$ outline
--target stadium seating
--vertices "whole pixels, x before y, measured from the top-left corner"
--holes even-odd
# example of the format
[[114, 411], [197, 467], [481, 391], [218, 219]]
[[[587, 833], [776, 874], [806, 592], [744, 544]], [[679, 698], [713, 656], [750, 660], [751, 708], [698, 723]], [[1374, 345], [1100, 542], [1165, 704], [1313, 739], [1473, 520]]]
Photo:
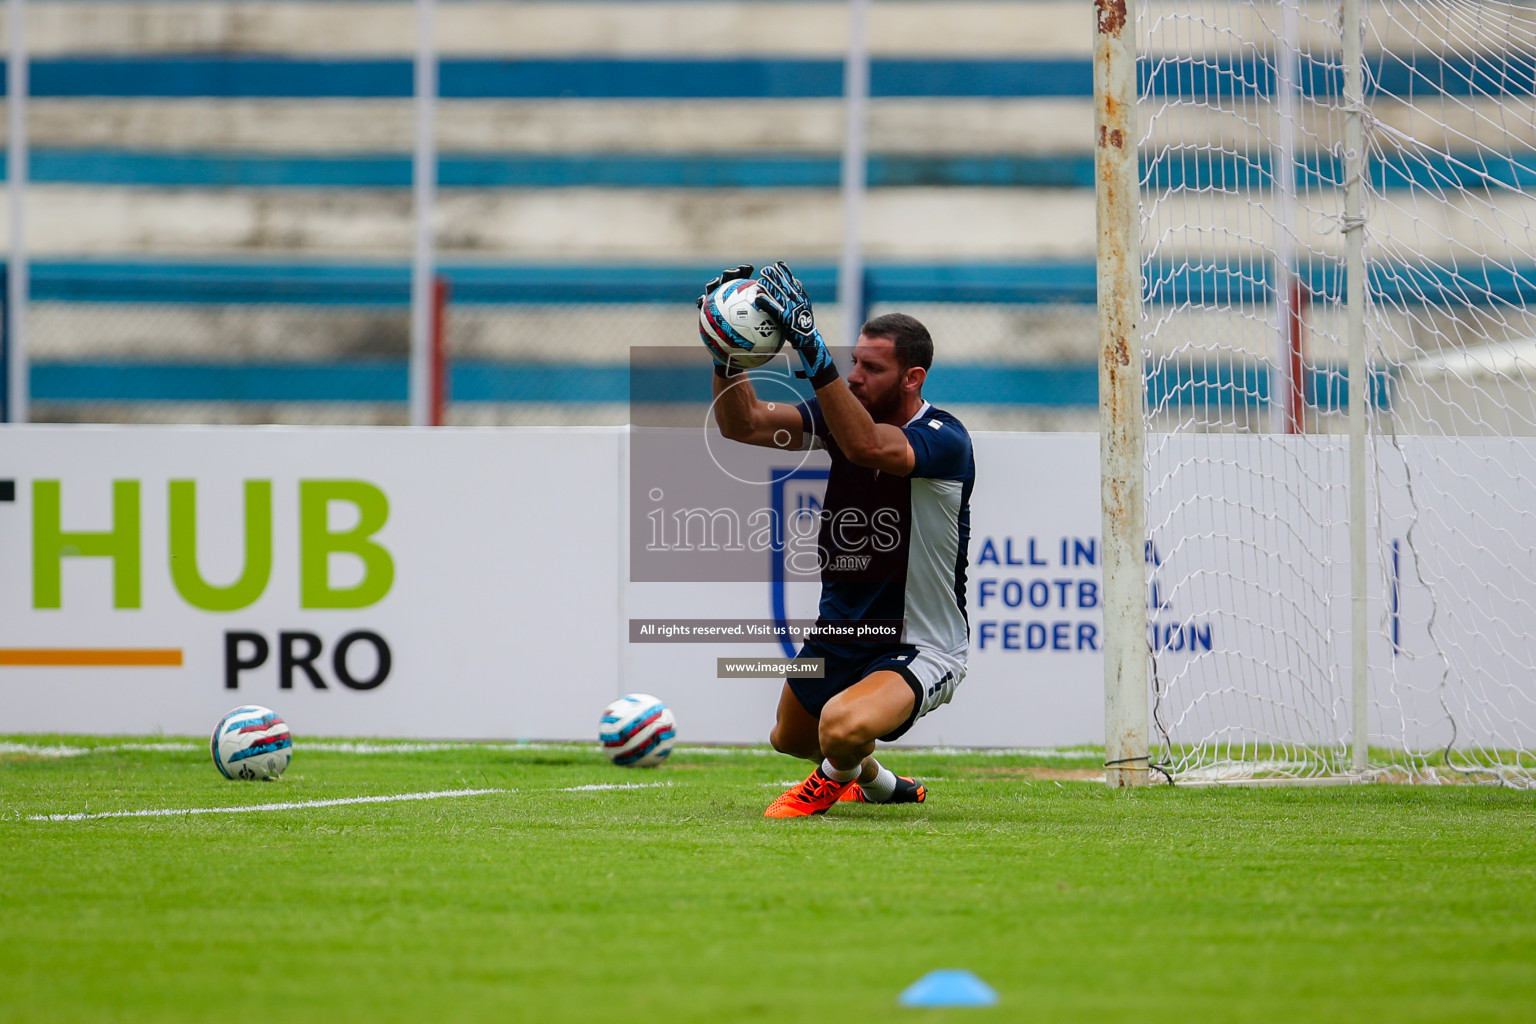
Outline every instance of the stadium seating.
[[[187, 421], [402, 422], [404, 411], [414, 11], [407, 2], [42, 1], [32, 4], [30, 245], [35, 263], [30, 330], [35, 418]], [[777, 257], [792, 260], [815, 285], [825, 325], [837, 324], [833, 267], [840, 245], [841, 60], [847, 9], [828, 0], [723, 0], [499, 3], [448, 0], [440, 5], [439, 250], [450, 287], [453, 419], [456, 423], [624, 422], [623, 367], [631, 345], [692, 344], [691, 297], [718, 265]], [[1095, 424], [1090, 9], [1085, 3], [878, 0], [871, 13], [870, 187], [864, 223], [869, 309], [908, 308], [934, 327], [943, 368], [930, 390], [982, 426], [1092, 429]], [[1264, 186], [1270, 167], [1180, 160], [1180, 145], [1233, 130], [1215, 107], [1186, 139], [1167, 139], [1146, 170], [1151, 187], [1218, 173], [1229, 191]], [[1155, 88], [1224, 94], [1265, 91], [1265, 66], [1245, 58], [1220, 67], [1161, 62]], [[1156, 300], [1191, 287], [1237, 288], [1239, 301], [1268, 301], [1263, 265], [1233, 272], [1199, 267], [1190, 280], [1149, 283]], [[1257, 356], [1267, 343], [1250, 318], [1225, 325]], [[1199, 386], [1263, 401], [1263, 376], [1250, 387], [1212, 379]], [[1385, 164], [1377, 177], [1460, 172]], [[1493, 171], [1523, 181], [1536, 169], [1514, 166]], [[1302, 173], [1338, 176], [1325, 159]]]
[[[31, 208], [33, 408], [38, 418], [394, 422], [403, 419], [406, 269], [410, 236], [412, 7], [409, 3], [34, 3], [32, 25]], [[692, 344], [691, 299], [704, 275], [739, 259], [791, 258], [815, 281], [827, 324], [836, 322], [832, 266], [840, 244], [841, 58], [847, 11], [836, 3], [443, 3], [440, 8], [440, 253], [450, 285], [453, 415], [460, 422], [623, 422], [625, 350], [632, 344]], [[870, 185], [866, 238], [872, 303], [927, 303], [959, 397], [976, 397], [1018, 415], [1091, 419], [1092, 227], [1086, 11], [1076, 4], [882, 3], [874, 7]], [[1006, 381], [965, 368], [999, 353], [1023, 366]]]

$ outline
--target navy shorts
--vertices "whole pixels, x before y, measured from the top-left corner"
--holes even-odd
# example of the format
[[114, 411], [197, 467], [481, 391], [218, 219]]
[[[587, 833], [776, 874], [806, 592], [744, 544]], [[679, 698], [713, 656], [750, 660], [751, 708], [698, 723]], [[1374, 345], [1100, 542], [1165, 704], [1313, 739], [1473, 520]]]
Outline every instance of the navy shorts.
[[809, 714], [818, 718], [827, 703], [835, 696], [877, 671], [894, 671], [907, 682], [914, 695], [913, 709], [907, 720], [890, 733], [879, 738], [883, 742], [892, 742], [906, 733], [919, 718], [952, 698], [954, 690], [965, 675], [965, 664], [950, 655], [911, 645], [874, 645], [842, 644], [824, 645], [811, 641], [806, 643], [796, 658], [824, 658], [824, 677], [819, 679], [789, 677], [787, 681], [791, 691]]

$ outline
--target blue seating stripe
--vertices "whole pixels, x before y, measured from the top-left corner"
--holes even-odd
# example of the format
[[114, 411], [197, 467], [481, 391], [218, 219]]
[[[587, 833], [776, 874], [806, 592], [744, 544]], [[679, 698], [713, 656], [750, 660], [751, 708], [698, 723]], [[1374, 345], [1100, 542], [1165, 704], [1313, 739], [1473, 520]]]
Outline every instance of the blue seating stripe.
[[[224, 262], [39, 260], [32, 264], [30, 294], [33, 301], [188, 304], [280, 304], [404, 309], [409, 300], [409, 268], [404, 264], [260, 261]], [[691, 303], [707, 280], [720, 272], [716, 265], [570, 265], [449, 263], [439, 269], [450, 285], [451, 303], [466, 305]], [[1005, 263], [871, 264], [866, 269], [866, 300], [871, 303], [969, 302], [1009, 304], [1091, 304], [1096, 301], [1095, 266], [1089, 261], [1026, 261]], [[1369, 269], [1372, 298], [1397, 305], [1442, 304], [1528, 307], [1536, 303], [1536, 266], [1471, 265], [1454, 268], [1376, 263]], [[1218, 266], [1147, 264], [1143, 269], [1145, 296], [1150, 303], [1216, 306], [1263, 304], [1274, 300], [1274, 272], [1267, 262]], [[1318, 262], [1301, 270], [1315, 303], [1325, 303], [1342, 294], [1342, 268]], [[818, 300], [836, 301], [836, 269], [828, 264], [799, 264], [795, 270]]]
[[[448, 188], [512, 188], [581, 187], [836, 188], [840, 181], [840, 161], [836, 156], [766, 153], [731, 154], [445, 154], [438, 161], [438, 184]], [[205, 187], [406, 188], [412, 184], [412, 159], [405, 153], [330, 155], [250, 153], [163, 153], [133, 150], [34, 150], [28, 167], [33, 182], [135, 186]], [[875, 186], [978, 186], [1093, 187], [1093, 157], [1087, 153], [1071, 155], [872, 156], [868, 162], [868, 182]]]
[[[440, 95], [446, 98], [827, 98], [842, 95], [841, 60], [778, 58], [561, 58], [483, 59], [448, 58], [440, 62]], [[414, 86], [409, 59], [294, 58], [268, 55], [212, 56], [43, 57], [31, 63], [31, 94], [46, 97], [409, 97]], [[871, 62], [870, 93], [876, 97], [1091, 97], [1091, 61], [1085, 58], [951, 59], [877, 58]], [[1367, 92], [1407, 96], [1462, 95], [1526, 96], [1536, 93], [1536, 66], [1520, 55], [1460, 56], [1374, 54], [1367, 58]], [[1205, 98], [1271, 95], [1277, 75], [1267, 59], [1145, 58], [1139, 68], [1142, 86], [1155, 94]], [[1343, 70], [1335, 61], [1304, 59], [1299, 84], [1307, 96], [1339, 96]]]
[[[339, 402], [403, 403], [407, 396], [407, 369], [404, 360], [359, 360], [345, 363], [225, 364], [38, 362], [31, 367], [31, 397], [38, 402]], [[622, 364], [558, 364], [456, 360], [450, 365], [449, 386], [451, 402], [556, 403], [626, 403], [634, 386], [650, 402], [695, 403], [707, 400], [710, 386], [707, 367], [688, 372], [669, 367], [632, 369]], [[952, 363], [935, 367], [926, 390], [936, 404], [1018, 405], [1057, 408], [1097, 406], [1097, 368], [1093, 363], [1022, 365]], [[1266, 403], [1270, 395], [1268, 369], [1259, 363], [1173, 364], [1149, 368], [1147, 379], [1148, 404], [1243, 406]], [[1341, 409], [1347, 404], [1348, 382], [1343, 367], [1323, 366], [1310, 376], [1309, 401], [1324, 408]], [[1390, 401], [1390, 374], [1379, 370], [1372, 377], [1372, 400], [1383, 407]]]
[[[632, 187], [777, 188], [834, 188], [840, 182], [840, 160], [834, 156], [764, 153], [733, 154], [447, 154], [439, 157], [438, 184], [451, 188]], [[412, 180], [411, 156], [401, 153], [330, 155], [250, 153], [166, 153], [112, 150], [41, 150], [32, 152], [28, 172], [33, 182], [173, 187], [407, 188]], [[1093, 155], [1079, 154], [956, 155], [944, 156], [876, 155], [869, 158], [867, 181], [874, 187], [957, 186], [1091, 188], [1094, 180]], [[1536, 154], [1494, 155], [1471, 152], [1372, 159], [1369, 175], [1376, 187], [1388, 189], [1536, 188]], [[1143, 178], [1149, 188], [1262, 189], [1274, 184], [1269, 154], [1247, 157], [1194, 149], [1169, 151], [1143, 163]], [[1341, 187], [1344, 167], [1336, 156], [1310, 154], [1295, 168], [1294, 181], [1302, 189]]]
[[[636, 59], [593, 58], [449, 59], [440, 61], [439, 93], [444, 98], [831, 98], [841, 94], [841, 60], [778, 58], [702, 58]], [[35, 96], [242, 97], [410, 97], [413, 87], [412, 61], [404, 59], [313, 59], [272, 56], [154, 56], [45, 58], [32, 62], [31, 89]], [[893, 60], [871, 62], [871, 95], [880, 96], [1091, 95], [1091, 64], [1085, 60]]]

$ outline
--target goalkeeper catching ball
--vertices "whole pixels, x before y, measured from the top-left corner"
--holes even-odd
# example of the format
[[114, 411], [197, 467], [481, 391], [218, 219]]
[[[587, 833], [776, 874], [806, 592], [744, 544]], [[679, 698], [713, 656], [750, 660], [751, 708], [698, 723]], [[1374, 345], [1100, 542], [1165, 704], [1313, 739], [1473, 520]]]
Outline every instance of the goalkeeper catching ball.
[[[876, 741], [895, 741], [921, 717], [949, 701], [965, 675], [968, 646], [965, 585], [974, 461], [970, 437], [957, 418], [928, 404], [921, 392], [932, 361], [933, 343], [924, 325], [906, 314], [884, 314], [865, 323], [853, 351], [845, 383], [817, 329], [810, 297], [788, 267], [780, 261], [760, 273], [758, 306], [773, 317], [800, 358], [816, 397], [793, 407], [759, 401], [748, 378], [716, 359], [714, 416], [724, 436], [744, 443], [787, 450], [826, 449], [831, 459], [818, 540], [822, 587], [817, 632], [848, 622], [900, 622], [901, 636], [887, 642], [841, 642], [811, 638], [796, 657], [825, 659], [821, 679], [787, 677], [770, 740], [777, 751], [818, 762], [809, 777], [777, 798], [764, 812], [769, 818], [822, 814], [840, 799], [882, 803], [922, 802], [927, 794], [923, 783], [896, 775], [873, 757]], [[706, 296], [726, 281], [751, 277], [751, 265], [728, 269], [706, 289]]]

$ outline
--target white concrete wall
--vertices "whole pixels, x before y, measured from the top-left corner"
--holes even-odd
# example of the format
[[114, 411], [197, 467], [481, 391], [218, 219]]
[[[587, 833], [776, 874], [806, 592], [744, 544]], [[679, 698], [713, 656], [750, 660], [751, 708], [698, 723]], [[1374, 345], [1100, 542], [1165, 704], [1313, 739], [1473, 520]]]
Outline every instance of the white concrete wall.
[[[736, 263], [757, 253], [785, 259], [834, 259], [840, 250], [841, 218], [837, 191], [816, 189], [569, 189], [442, 190], [438, 205], [438, 248], [444, 255], [536, 260]], [[30, 246], [37, 255], [145, 253], [199, 255], [297, 255], [406, 258], [413, 239], [410, 192], [402, 189], [190, 189], [37, 184], [28, 191]], [[1037, 257], [1092, 258], [1093, 194], [1085, 190], [889, 188], [870, 191], [866, 209], [865, 252], [869, 259], [977, 260]]]
[[[443, 152], [506, 152], [551, 153], [624, 152], [732, 153], [758, 151], [784, 153], [837, 153], [842, 139], [842, 106], [839, 100], [444, 100], [438, 107], [437, 140]], [[36, 146], [319, 153], [402, 152], [410, 150], [415, 127], [410, 99], [165, 99], [43, 99], [33, 100], [28, 133]], [[873, 99], [870, 104], [869, 143], [872, 153], [1051, 153], [1087, 151], [1091, 145], [1092, 109], [1088, 99]]]
[[[518, 259], [734, 263], [758, 253], [790, 259], [836, 259], [842, 226], [838, 193], [829, 189], [580, 188], [442, 189], [436, 239], [443, 254]], [[47, 184], [28, 190], [31, 249], [39, 255], [138, 253], [181, 254], [292, 254], [404, 258], [413, 240], [410, 192], [403, 189], [274, 189], [119, 187]], [[868, 192], [862, 246], [869, 259], [932, 261], [1055, 259], [1090, 260], [1094, 254], [1093, 192], [1088, 189], [892, 187]], [[1417, 190], [1380, 196], [1367, 211], [1368, 229], [1376, 238], [1408, 240], [1408, 254], [1450, 265], [1457, 259], [1494, 257], [1519, 265], [1536, 245], [1536, 195], [1471, 191], [1438, 197]], [[1272, 252], [1278, 221], [1264, 191], [1229, 193], [1182, 191], [1148, 201], [1146, 255], [1172, 267], [1205, 261], [1259, 261]], [[1341, 255], [1340, 204], [1332, 194], [1314, 194], [1298, 205], [1292, 224], [1300, 252], [1331, 259]]]
[[[443, 52], [467, 55], [604, 53], [611, 54], [773, 53], [839, 55], [845, 47], [846, 9], [839, 3], [770, 0], [719, 2], [583, 2], [578, 17], [571, 4], [557, 0], [510, 2], [465, 1], [440, 3], [437, 30]], [[415, 23], [410, 4], [358, 0], [350, 3], [176, 0], [172, 2], [81, 2], [33, 3], [29, 8], [29, 41], [35, 53], [196, 52], [410, 54]], [[1092, 6], [1065, 0], [883, 0], [872, 8], [869, 27], [872, 50], [885, 54], [1041, 54], [1087, 56], [1092, 50]], [[1367, 51], [1479, 51], [1493, 38], [1529, 47], [1536, 41], [1536, 26], [1519, 4], [1474, 5], [1446, 2], [1373, 5], [1368, 12]], [[1180, 16], [1159, 19], [1149, 27], [1149, 51], [1168, 54], [1236, 54], [1272, 44], [1281, 23], [1270, 6], [1240, 0], [1225, 0], [1178, 9]], [[1332, 3], [1302, 3], [1299, 45], [1309, 53], [1338, 49], [1337, 8]]]
[[[698, 2], [476, 2], [440, 2], [435, 28], [441, 53], [458, 56], [575, 55], [725, 55], [840, 56], [846, 48], [847, 10], [841, 3], [791, 0], [702, 0]], [[204, 2], [167, 2], [85, 2], [35, 3], [29, 9], [29, 42], [35, 54], [155, 52], [407, 56], [414, 52], [415, 14], [409, 2]], [[872, 52], [890, 55], [1090, 55], [1092, 10], [1087, 4], [1054, 0], [1013, 3], [996, 0], [884, 0], [872, 8], [869, 27]]]

